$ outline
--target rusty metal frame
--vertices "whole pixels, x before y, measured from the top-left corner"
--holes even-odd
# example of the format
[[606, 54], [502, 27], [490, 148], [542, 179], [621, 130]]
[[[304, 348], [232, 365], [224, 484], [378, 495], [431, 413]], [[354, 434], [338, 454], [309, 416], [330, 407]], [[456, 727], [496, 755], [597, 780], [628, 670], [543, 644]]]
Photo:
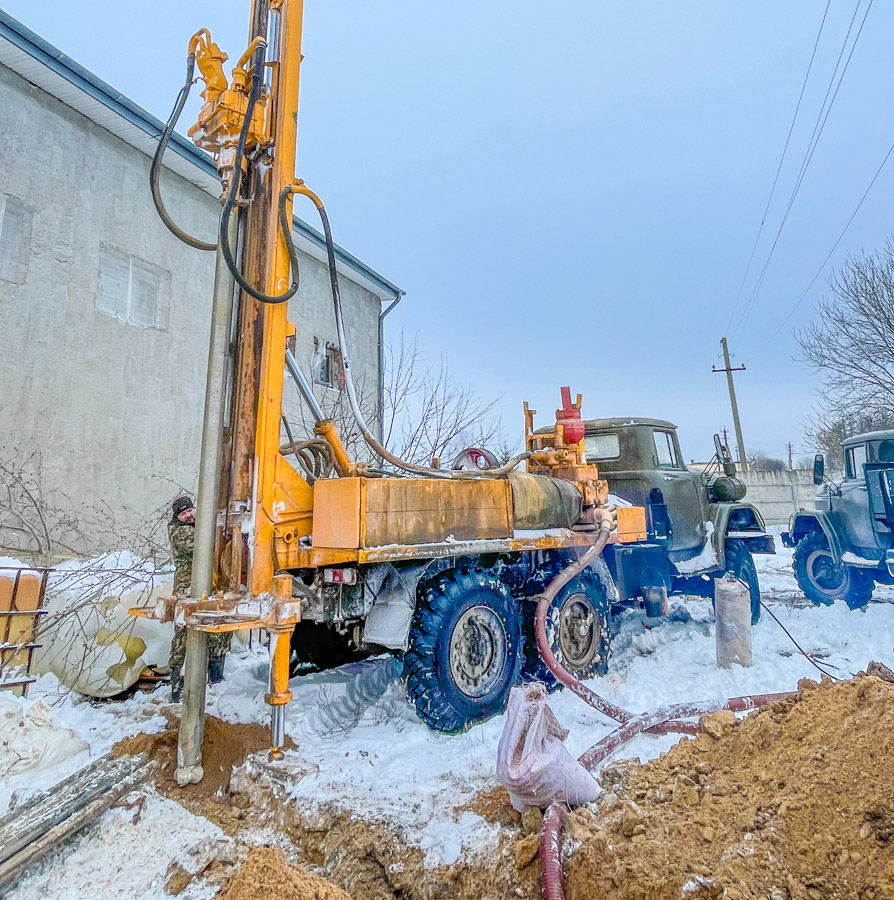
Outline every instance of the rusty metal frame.
[[[13, 581], [9, 610], [0, 610], [0, 633], [2, 637], [0, 644], [0, 689], [20, 689], [22, 696], [26, 696], [28, 686], [36, 680], [31, 674], [34, 651], [43, 645], [35, 641], [37, 627], [41, 617], [47, 615], [48, 611], [44, 607], [50, 567], [22, 566], [24, 567], [3, 567], [0, 571], [0, 578]], [[41, 578], [36, 610], [21, 610], [17, 608], [17, 600], [21, 583], [21, 578], [24, 573], [39, 573]], [[10, 639], [13, 623], [17, 617], [30, 617], [32, 621], [30, 640], [24, 643], [11, 643]], [[22, 653], [27, 653], [23, 677], [8, 681], [3, 680], [8, 665], [7, 660], [10, 656], [14, 659]], [[10, 578], [1, 573], [15, 571], [15, 576]]]

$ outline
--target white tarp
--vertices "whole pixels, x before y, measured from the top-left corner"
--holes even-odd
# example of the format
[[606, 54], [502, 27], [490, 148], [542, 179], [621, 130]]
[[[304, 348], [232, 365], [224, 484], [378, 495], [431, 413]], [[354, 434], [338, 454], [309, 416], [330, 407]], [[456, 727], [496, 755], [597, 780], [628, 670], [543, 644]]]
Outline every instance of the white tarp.
[[6, 778], [27, 771], [51, 767], [76, 754], [88, 749], [88, 744], [69, 729], [54, 727], [51, 710], [44, 701], [39, 699], [26, 708], [22, 702], [0, 695], [0, 778]]

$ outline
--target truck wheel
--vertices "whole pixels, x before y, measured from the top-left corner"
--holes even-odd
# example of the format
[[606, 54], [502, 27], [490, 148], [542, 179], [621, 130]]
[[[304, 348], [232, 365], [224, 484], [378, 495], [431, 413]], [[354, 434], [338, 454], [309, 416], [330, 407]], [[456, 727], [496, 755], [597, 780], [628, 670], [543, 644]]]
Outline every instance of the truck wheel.
[[753, 559], [745, 541], [737, 539], [728, 539], [725, 543], [725, 554], [726, 572], [747, 585], [749, 589], [750, 597], [752, 625], [757, 624], [761, 613], [759, 581]]
[[798, 541], [793, 558], [794, 573], [799, 586], [806, 597], [815, 605], [830, 605], [837, 599], [843, 599], [852, 610], [866, 606], [871, 598], [875, 582], [868, 572], [835, 561], [825, 535], [820, 532], [810, 532]]
[[434, 579], [424, 586], [412, 622], [408, 648], [404, 656], [408, 698], [413, 702], [421, 719], [434, 729], [449, 733], [458, 733], [504, 710], [510, 689], [518, 677], [522, 662], [520, 623], [516, 602], [497, 577], [483, 572], [453, 570]]
[[[586, 679], [598, 675], [606, 674], [610, 647], [609, 630], [610, 613], [609, 604], [603, 584], [597, 577], [587, 573], [578, 576], [566, 585], [555, 598], [548, 611], [546, 631], [551, 649], [562, 666], [578, 679]], [[534, 631], [534, 604], [528, 602], [529, 609], [525, 624], [526, 639], [523, 677], [524, 681], [542, 681], [551, 691], [560, 684], [543, 661], [538, 648]]]

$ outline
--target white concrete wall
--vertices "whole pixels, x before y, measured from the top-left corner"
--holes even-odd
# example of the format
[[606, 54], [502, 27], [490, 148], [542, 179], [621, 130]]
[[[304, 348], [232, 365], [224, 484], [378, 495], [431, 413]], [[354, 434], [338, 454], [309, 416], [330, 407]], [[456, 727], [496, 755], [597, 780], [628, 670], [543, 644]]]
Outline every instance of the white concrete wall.
[[812, 469], [777, 472], [751, 471], [738, 474], [748, 487], [745, 500], [757, 506], [767, 525], [787, 524], [790, 516], [800, 508], [813, 509], [817, 489], [812, 480], [813, 473]]
[[[0, 458], [22, 460], [40, 451], [43, 491], [75, 510], [107, 503], [126, 534], [174, 497], [179, 488], [195, 489], [199, 453], [214, 255], [184, 246], [165, 229], [153, 207], [148, 186], [148, 157], [0, 65], [0, 192], [24, 200], [34, 211], [27, 275], [24, 284], [0, 283]], [[148, 328], [120, 321], [96, 309], [100, 247], [108, 246], [165, 270], [166, 320], [160, 328]], [[299, 295], [290, 305], [290, 318], [298, 324], [297, 357], [308, 368], [314, 338], [336, 341], [326, 269], [320, 262], [304, 255]], [[341, 280], [354, 366], [363, 382], [376, 383], [378, 297], [345, 278]], [[162, 180], [167, 204], [176, 221], [190, 233], [213, 240], [218, 212], [216, 200], [182, 178], [165, 171]]]

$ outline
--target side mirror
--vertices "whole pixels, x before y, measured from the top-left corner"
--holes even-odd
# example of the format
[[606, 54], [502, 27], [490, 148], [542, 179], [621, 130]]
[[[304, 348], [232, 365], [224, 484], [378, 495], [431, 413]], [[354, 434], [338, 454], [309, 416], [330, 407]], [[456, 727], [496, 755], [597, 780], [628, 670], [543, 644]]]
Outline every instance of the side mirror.
[[816, 454], [813, 469], [813, 481], [814, 485], [822, 485], [824, 478], [824, 458], [823, 454]]

